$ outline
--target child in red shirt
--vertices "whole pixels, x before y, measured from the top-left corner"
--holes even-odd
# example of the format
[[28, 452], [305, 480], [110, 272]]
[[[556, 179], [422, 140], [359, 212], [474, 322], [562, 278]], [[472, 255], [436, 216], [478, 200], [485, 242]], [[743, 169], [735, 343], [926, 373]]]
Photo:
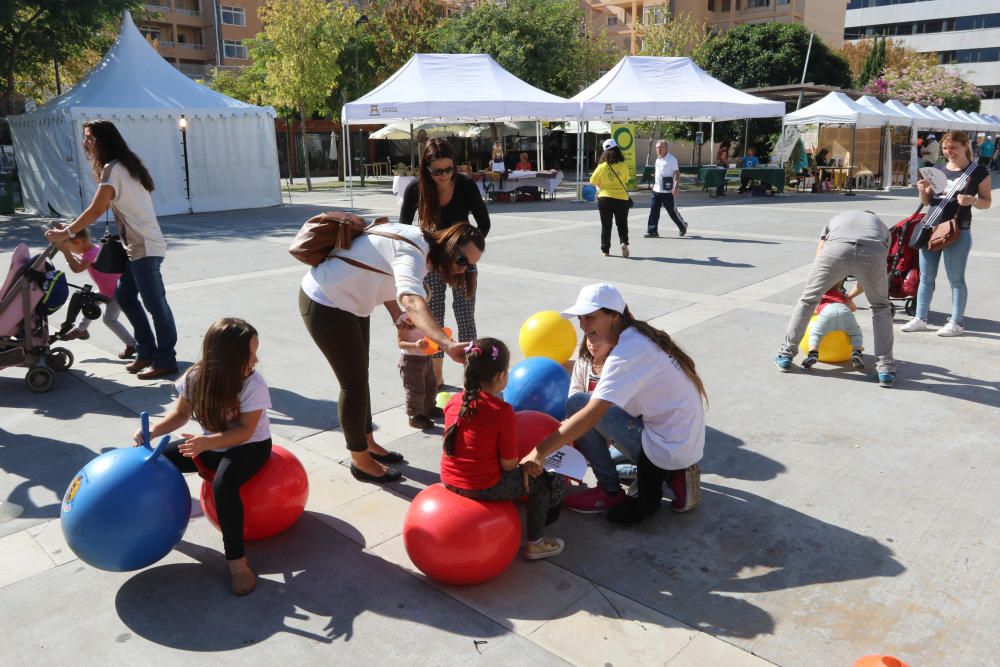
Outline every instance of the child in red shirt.
[[[548, 474], [528, 479], [519, 468], [519, 460], [516, 418], [513, 408], [500, 397], [508, 378], [509, 351], [501, 341], [493, 338], [482, 338], [471, 343], [467, 349], [464, 391], [454, 396], [445, 409], [444, 451], [441, 461], [441, 481], [446, 488], [465, 497], [490, 501], [518, 499], [527, 493], [527, 541], [523, 554], [528, 561], [547, 558], [560, 554], [564, 547], [564, 540], [542, 536], [544, 526], [554, 520], [553, 502], [561, 502], [561, 493], [553, 494]], [[561, 477], [554, 483], [561, 487]]]

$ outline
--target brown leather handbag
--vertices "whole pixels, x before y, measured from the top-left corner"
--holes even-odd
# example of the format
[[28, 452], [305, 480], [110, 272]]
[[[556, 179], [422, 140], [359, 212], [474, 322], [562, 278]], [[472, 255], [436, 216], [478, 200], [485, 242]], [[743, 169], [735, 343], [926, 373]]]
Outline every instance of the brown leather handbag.
[[[363, 233], [379, 235], [407, 242], [417, 247], [415, 243], [400, 235], [387, 232], [379, 232], [373, 228], [389, 221], [387, 217], [377, 219], [370, 224], [362, 218], [350, 213], [337, 211], [321, 213], [307, 220], [300, 229], [288, 250], [299, 261], [314, 267], [327, 260], [335, 249], [350, 249], [353, 239]], [[351, 264], [356, 262], [343, 258]]]
[[952, 219], [941, 222], [933, 227], [931, 235], [927, 243], [927, 250], [934, 251], [940, 251], [956, 242], [960, 238], [961, 230], [956, 219]]

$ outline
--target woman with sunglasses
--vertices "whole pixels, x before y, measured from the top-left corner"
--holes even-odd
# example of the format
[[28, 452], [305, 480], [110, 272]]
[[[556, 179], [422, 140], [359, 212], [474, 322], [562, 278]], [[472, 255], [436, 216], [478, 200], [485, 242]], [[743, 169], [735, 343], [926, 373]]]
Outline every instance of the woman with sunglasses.
[[435, 321], [426, 302], [425, 275], [434, 274], [443, 284], [460, 285], [468, 268], [480, 258], [485, 247], [483, 236], [476, 227], [464, 222], [439, 231], [420, 230], [410, 225], [381, 224], [376, 231], [357, 236], [348, 250], [337, 249], [323, 262], [306, 273], [301, 283], [299, 309], [307, 330], [328, 361], [339, 383], [338, 416], [352, 460], [351, 473], [357, 480], [383, 484], [401, 479], [400, 472], [382, 465], [402, 462], [403, 455], [386, 450], [374, 440], [369, 385], [370, 315], [380, 304], [384, 305], [393, 321], [400, 327], [404, 311], [410, 321], [455, 361], [463, 363], [465, 342], [453, 342]]
[[[409, 185], [404, 192], [400, 213], [400, 224], [413, 224], [414, 216], [418, 216], [422, 230], [433, 232], [446, 229], [454, 225], [474, 219], [484, 239], [490, 228], [490, 218], [478, 187], [468, 175], [457, 173], [455, 151], [446, 140], [432, 138], [427, 143], [420, 160], [418, 180]], [[453, 308], [460, 340], [467, 341], [478, 339], [475, 318], [475, 297], [477, 273], [475, 262], [471, 262], [463, 282], [452, 286]], [[447, 282], [434, 273], [428, 273], [425, 286], [430, 294], [429, 304], [432, 313], [440, 328], [444, 326]], [[435, 375], [439, 386], [443, 384], [443, 352], [433, 357]]]

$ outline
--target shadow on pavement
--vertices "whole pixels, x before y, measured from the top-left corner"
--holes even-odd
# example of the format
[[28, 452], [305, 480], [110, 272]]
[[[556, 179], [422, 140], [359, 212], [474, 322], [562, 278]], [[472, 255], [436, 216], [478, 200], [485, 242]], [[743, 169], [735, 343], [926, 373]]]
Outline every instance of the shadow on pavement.
[[[248, 550], [252, 565], [259, 576], [256, 589], [245, 598], [236, 598], [228, 592], [228, 572], [221, 552], [182, 540], [177, 549], [200, 562], [154, 566], [136, 574], [122, 585], [114, 599], [118, 616], [132, 631], [151, 642], [178, 649], [192, 651], [230, 651], [263, 641], [282, 632], [325, 644], [353, 640], [355, 618], [365, 613], [435, 627], [449, 633], [473, 637], [491, 637], [507, 633], [502, 627], [478, 615], [396, 566], [362, 549], [363, 537], [351, 526], [329, 516], [320, 522], [311, 511], [277, 539], [251, 543]], [[328, 528], [334, 523], [343, 523], [334, 530]]]

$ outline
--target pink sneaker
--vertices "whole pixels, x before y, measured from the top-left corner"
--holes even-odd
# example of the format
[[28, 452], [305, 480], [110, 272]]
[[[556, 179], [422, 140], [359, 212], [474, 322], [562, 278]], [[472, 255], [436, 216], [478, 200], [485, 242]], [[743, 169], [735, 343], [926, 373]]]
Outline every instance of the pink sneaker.
[[677, 512], [686, 512], [694, 508], [700, 501], [700, 467], [697, 463], [683, 470], [671, 471], [667, 483], [675, 497], [671, 504], [672, 509]]
[[577, 513], [588, 514], [596, 514], [601, 513], [626, 502], [627, 496], [620, 491], [615, 495], [611, 495], [601, 487], [597, 487], [572, 495], [565, 502], [566, 508]]

